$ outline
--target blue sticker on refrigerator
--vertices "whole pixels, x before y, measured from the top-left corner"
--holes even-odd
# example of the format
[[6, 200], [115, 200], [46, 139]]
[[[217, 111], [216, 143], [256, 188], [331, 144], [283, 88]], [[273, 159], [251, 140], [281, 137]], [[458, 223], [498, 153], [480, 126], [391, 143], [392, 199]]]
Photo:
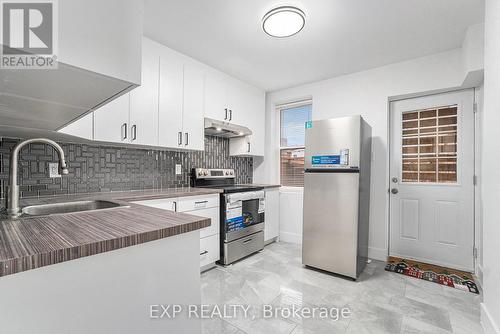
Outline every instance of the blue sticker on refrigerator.
[[315, 165], [336, 165], [340, 164], [340, 155], [325, 155], [323, 156], [312, 156], [312, 164]]

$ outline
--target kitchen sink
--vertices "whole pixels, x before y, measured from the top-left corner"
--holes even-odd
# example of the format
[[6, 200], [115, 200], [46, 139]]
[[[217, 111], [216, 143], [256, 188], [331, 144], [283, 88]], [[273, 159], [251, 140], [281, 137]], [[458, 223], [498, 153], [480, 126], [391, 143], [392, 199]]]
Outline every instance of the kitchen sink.
[[88, 211], [92, 211], [115, 208], [120, 207], [126, 207], [114, 202], [107, 201], [101, 200], [93, 200], [91, 201], [86, 201], [68, 202], [48, 204], [36, 205], [24, 207], [22, 210], [22, 214], [30, 216], [37, 216], [70, 213]]

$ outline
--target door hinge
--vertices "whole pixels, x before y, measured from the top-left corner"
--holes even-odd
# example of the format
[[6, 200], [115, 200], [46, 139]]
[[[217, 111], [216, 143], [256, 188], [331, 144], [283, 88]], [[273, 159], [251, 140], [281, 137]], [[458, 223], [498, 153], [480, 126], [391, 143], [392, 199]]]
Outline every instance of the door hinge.
[[477, 178], [478, 180], [477, 175], [474, 175], [473, 178], [473, 185], [476, 186], [477, 184]]
[[474, 259], [477, 259], [478, 257], [478, 250], [475, 246], [473, 249], [473, 255]]
[[477, 113], [478, 109], [477, 102], [474, 102], [473, 105], [473, 112], [476, 113]]

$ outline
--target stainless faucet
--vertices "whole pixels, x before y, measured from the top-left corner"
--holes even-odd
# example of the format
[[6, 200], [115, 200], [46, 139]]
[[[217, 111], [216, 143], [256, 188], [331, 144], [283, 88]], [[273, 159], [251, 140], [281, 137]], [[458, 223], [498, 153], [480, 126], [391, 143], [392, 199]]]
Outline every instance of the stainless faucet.
[[59, 158], [59, 165], [60, 173], [64, 175], [68, 175], [68, 171], [63, 150], [60, 145], [50, 139], [40, 138], [30, 139], [20, 142], [12, 149], [10, 159], [10, 168], [9, 179], [10, 181], [6, 198], [6, 208], [7, 214], [10, 218], [19, 216], [21, 213], [21, 209], [19, 205], [19, 187], [17, 183], [18, 161], [18, 157], [21, 150], [26, 145], [37, 142], [46, 144], [52, 146], [57, 151]]

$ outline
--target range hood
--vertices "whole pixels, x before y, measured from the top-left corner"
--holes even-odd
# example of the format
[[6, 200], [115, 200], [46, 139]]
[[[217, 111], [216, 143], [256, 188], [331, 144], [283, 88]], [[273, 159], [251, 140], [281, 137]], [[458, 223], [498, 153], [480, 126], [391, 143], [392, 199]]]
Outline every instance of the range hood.
[[205, 135], [221, 137], [226, 138], [231, 138], [247, 136], [252, 134], [252, 132], [249, 128], [242, 126], [209, 118], [205, 118]]

